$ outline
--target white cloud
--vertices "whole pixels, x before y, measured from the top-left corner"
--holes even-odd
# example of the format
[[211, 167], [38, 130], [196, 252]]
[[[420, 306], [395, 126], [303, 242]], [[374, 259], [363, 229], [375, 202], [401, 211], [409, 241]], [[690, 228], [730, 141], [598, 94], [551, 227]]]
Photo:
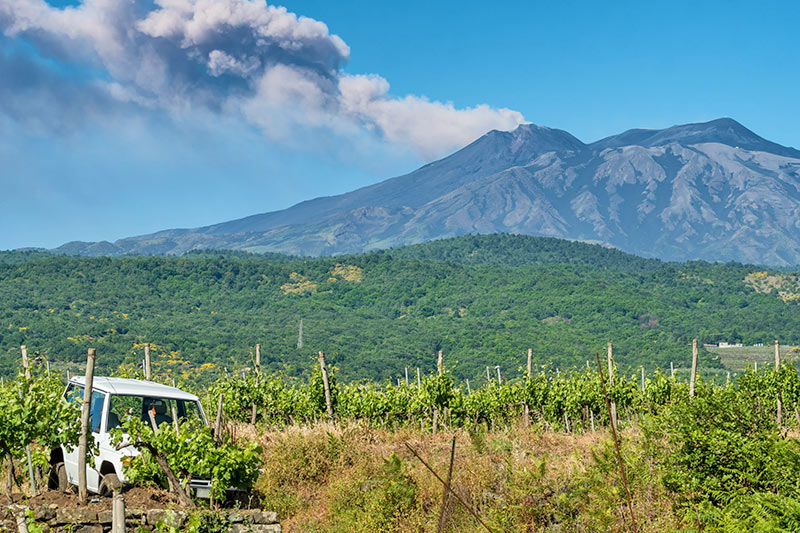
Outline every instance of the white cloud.
[[107, 72], [106, 79], [92, 81], [94, 87], [105, 86], [110, 101], [162, 108], [175, 113], [208, 112], [235, 114], [262, 129], [268, 137], [288, 142], [314, 131], [336, 135], [347, 143], [363, 137], [365, 131], [386, 142], [412, 147], [426, 158], [435, 158], [472, 140], [491, 129], [511, 129], [525, 120], [520, 113], [507, 109], [495, 109], [484, 104], [460, 110], [448, 102], [431, 101], [421, 96], [392, 97], [387, 80], [377, 75], [348, 75], [342, 70], [351, 52], [344, 40], [329, 32], [326, 24], [256, 0], [155, 0], [154, 5], [143, 0], [87, 0], [79, 6], [58, 9], [41, 0], [0, 0], [0, 30], [7, 36], [32, 43], [40, 54], [65, 64]]
[[423, 97], [413, 96], [394, 98], [388, 94], [390, 84], [383, 78], [376, 75], [344, 75], [339, 81], [342, 109], [345, 114], [361, 119], [366, 126], [376, 128], [390, 141], [414, 145], [427, 158], [434, 157], [454, 148], [465, 145], [490, 129], [511, 130], [524, 121], [524, 117], [519, 112], [503, 108], [496, 109], [483, 105], [465, 109], [457, 109], [450, 103], [431, 101]]

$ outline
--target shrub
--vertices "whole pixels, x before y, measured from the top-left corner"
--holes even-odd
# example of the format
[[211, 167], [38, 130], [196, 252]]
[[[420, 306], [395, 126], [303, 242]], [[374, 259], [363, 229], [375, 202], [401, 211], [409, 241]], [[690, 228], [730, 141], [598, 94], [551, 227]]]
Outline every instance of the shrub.
[[[223, 496], [227, 488], [250, 490], [258, 476], [261, 448], [252, 442], [241, 445], [234, 442], [218, 442], [214, 437], [210, 428], [198, 422], [184, 421], [177, 428], [162, 422], [157, 431], [137, 417], [131, 417], [122, 422], [122, 428], [112, 430], [112, 444], [117, 445], [125, 441], [137, 447], [141, 453], [133, 458], [128, 466], [124, 467], [124, 473], [132, 483], [154, 482], [162, 486], [170, 485], [170, 490], [177, 492], [185, 488], [191, 478], [211, 480], [213, 500]], [[170, 474], [165, 466], [177, 477], [181, 487], [174, 487], [169, 480]]]
[[763, 414], [758, 395], [742, 387], [706, 388], [691, 401], [683, 401], [671, 405], [662, 416], [654, 418], [646, 425], [646, 441], [650, 455], [661, 462], [665, 470], [663, 481], [668, 489], [679, 496], [679, 501], [693, 511], [697, 503], [707, 501], [714, 507], [723, 507], [744, 496], [762, 493], [769, 493], [789, 498], [797, 498], [800, 494], [800, 444], [794, 439], [786, 439], [779, 430], [771, 413]]

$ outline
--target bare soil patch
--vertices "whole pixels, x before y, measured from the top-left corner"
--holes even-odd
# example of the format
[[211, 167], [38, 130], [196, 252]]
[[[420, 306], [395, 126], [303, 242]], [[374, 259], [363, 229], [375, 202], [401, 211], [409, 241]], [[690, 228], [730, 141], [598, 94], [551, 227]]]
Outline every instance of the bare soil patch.
[[[169, 508], [180, 509], [177, 499], [166, 491], [159, 488], [134, 486], [123, 490], [126, 507], [145, 510]], [[15, 504], [25, 504], [29, 507], [36, 508], [45, 505], [53, 505], [59, 508], [66, 508], [81, 507], [77, 493], [47, 490], [34, 497], [30, 497], [17, 493], [13, 494]], [[90, 494], [87, 507], [94, 511], [111, 510], [112, 498], [99, 496]], [[6, 504], [10, 503], [7, 498], [2, 497]]]

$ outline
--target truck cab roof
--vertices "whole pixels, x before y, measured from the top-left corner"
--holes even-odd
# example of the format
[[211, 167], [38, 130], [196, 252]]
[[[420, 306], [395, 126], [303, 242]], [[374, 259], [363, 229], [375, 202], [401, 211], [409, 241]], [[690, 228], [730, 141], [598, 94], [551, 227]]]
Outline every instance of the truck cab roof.
[[[177, 388], [150, 381], [113, 377], [93, 377], [93, 390], [119, 395], [157, 397], [164, 398], [195, 401], [199, 401], [199, 398], [195, 395], [181, 390]], [[86, 379], [82, 376], [77, 376], [70, 379], [70, 383], [74, 383], [83, 387]]]

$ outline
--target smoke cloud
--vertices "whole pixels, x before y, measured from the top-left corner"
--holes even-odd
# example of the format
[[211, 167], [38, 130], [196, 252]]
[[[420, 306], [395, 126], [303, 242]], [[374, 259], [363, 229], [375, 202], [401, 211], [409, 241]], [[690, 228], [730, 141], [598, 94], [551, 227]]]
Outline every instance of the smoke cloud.
[[[73, 116], [109, 115], [130, 107], [166, 111], [175, 115], [209, 112], [242, 119], [259, 128], [269, 139], [291, 143], [316, 131], [355, 141], [367, 133], [389, 143], [411, 147], [428, 160], [469, 142], [491, 129], [510, 130], [525, 120], [519, 112], [482, 105], [463, 109], [415, 95], [399, 97], [390, 94], [388, 81], [378, 75], [352, 75], [344, 72], [351, 50], [339, 36], [331, 34], [324, 23], [257, 0], [87, 0], [75, 7], [56, 8], [41, 0], [0, 0], [0, 68], [5, 74], [0, 81], [0, 94], [34, 95], [49, 105], [25, 105], [23, 97], [0, 99], [0, 112], [33, 123], [78, 124], [83, 120]], [[66, 87], [65, 91], [54, 94], [54, 87]]]

